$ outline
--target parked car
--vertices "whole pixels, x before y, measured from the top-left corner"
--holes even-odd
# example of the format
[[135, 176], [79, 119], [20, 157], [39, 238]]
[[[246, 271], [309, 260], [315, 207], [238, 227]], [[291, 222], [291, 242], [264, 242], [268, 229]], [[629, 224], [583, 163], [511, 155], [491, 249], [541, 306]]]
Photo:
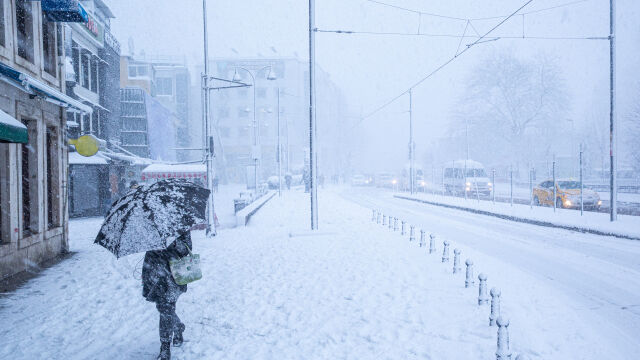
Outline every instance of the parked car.
[[[542, 206], [542, 205], [553, 206], [554, 202], [558, 208], [580, 208], [581, 192], [581, 182], [569, 179], [558, 179], [555, 184], [556, 190], [556, 196], [554, 200], [554, 187], [553, 180], [547, 180], [542, 182], [533, 188], [533, 201], [535, 205]], [[601, 206], [602, 202], [597, 193], [589, 188], [584, 188], [583, 196], [584, 206], [585, 209], [597, 210]]]
[[444, 186], [447, 193], [454, 194], [464, 194], [465, 192], [470, 196], [474, 196], [479, 195], [487, 197], [491, 194], [493, 185], [488, 178], [484, 166], [479, 162], [471, 160], [458, 160], [445, 164], [444, 175]]

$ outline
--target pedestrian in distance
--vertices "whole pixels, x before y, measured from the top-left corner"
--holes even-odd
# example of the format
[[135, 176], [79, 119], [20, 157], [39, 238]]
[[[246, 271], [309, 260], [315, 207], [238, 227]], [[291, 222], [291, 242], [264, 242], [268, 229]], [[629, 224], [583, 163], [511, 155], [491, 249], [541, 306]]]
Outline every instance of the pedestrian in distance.
[[285, 180], [287, 188], [287, 190], [290, 190], [291, 188], [292, 179], [292, 175], [289, 173], [288, 172], [285, 176]]
[[178, 285], [172, 275], [170, 267], [170, 260], [179, 259], [188, 255], [192, 246], [190, 232], [185, 232], [164, 250], [146, 251], [142, 271], [143, 295], [147, 301], [154, 302], [159, 313], [159, 332], [161, 344], [160, 353], [156, 359], [161, 360], [169, 360], [171, 356], [171, 341], [176, 348], [183, 344], [183, 334], [185, 327], [176, 313], [176, 303], [180, 295], [187, 291], [187, 285]]
[[219, 179], [218, 176], [215, 176], [213, 179], [213, 192], [216, 193], [218, 192]]

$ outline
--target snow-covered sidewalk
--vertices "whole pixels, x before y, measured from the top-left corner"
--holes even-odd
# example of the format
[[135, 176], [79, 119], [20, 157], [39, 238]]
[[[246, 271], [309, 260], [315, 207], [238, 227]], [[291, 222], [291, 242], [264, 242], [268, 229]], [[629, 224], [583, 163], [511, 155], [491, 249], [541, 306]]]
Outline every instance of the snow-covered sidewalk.
[[[308, 199], [303, 193], [292, 191], [270, 201], [252, 220], [247, 228], [222, 229], [216, 239], [205, 239], [201, 232], [194, 233], [194, 249], [203, 258], [204, 278], [190, 286], [178, 303], [178, 313], [187, 326], [185, 345], [173, 351], [176, 359], [486, 359], [495, 358], [496, 328], [488, 326], [489, 307], [477, 305], [478, 288], [464, 289], [464, 274], [451, 275], [452, 264], [440, 262], [442, 243], [438, 243], [438, 253], [431, 255], [408, 239], [370, 222], [371, 210], [352, 203], [328, 191], [321, 193], [321, 232], [312, 236], [305, 232], [308, 226]], [[154, 359], [159, 346], [157, 331], [158, 316], [154, 306], [142, 299], [139, 273], [141, 254], [117, 260], [108, 252], [92, 243], [102, 219], [72, 221], [72, 249], [78, 252], [74, 257], [48, 270], [19, 290], [0, 299], [0, 358], [25, 359]], [[511, 341], [514, 354], [523, 352], [535, 359], [577, 359], [632, 358], [612, 345], [609, 334], [601, 331], [597, 320], [577, 313], [571, 300], [525, 272], [451, 241], [451, 259], [455, 248], [461, 248], [464, 259], [471, 256], [476, 262], [476, 276], [481, 270], [489, 275], [489, 286], [501, 286], [503, 297], [503, 313], [511, 318]]]

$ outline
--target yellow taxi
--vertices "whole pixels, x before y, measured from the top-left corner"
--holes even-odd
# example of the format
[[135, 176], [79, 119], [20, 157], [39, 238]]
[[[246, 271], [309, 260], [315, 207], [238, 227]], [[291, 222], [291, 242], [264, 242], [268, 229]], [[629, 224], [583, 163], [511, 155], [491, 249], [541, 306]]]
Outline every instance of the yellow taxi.
[[[555, 184], [556, 192], [556, 196], [555, 200], [553, 198], [554, 192], [554, 187], [553, 180], [544, 181], [533, 188], [533, 201], [535, 205], [541, 206], [545, 205], [549, 206], [553, 206], [553, 201], [555, 201], [556, 207], [561, 208], [580, 208], [580, 204], [581, 198], [580, 194], [581, 190], [581, 182], [569, 179], [558, 179]], [[590, 189], [584, 188], [583, 193], [584, 208], [596, 210], [601, 206], [602, 202], [597, 193]]]

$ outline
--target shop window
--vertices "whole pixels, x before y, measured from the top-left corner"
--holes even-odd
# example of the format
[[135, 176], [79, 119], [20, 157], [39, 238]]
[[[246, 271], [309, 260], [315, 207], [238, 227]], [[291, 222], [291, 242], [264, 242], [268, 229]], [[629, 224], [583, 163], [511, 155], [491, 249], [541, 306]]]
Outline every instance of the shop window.
[[60, 153], [58, 139], [58, 131], [56, 127], [47, 127], [46, 136], [46, 180], [47, 212], [47, 228], [49, 229], [60, 226], [60, 204], [61, 200], [59, 188], [59, 182], [60, 168], [59, 163]]
[[6, 32], [7, 28], [5, 24], [6, 19], [5, 14], [5, 5], [4, 0], [0, 0], [0, 46], [5, 47], [6, 47]]
[[172, 78], [157, 78], [156, 81], [156, 94], [159, 95], [172, 96], [173, 94], [173, 83]]
[[26, 0], [16, 0], [16, 15], [17, 37], [17, 43], [18, 55], [22, 58], [34, 64], [34, 35], [33, 26], [34, 22], [33, 11], [33, 3]]
[[43, 55], [43, 67], [45, 71], [52, 76], [56, 77], [56, 44], [55, 40], [56, 28], [56, 23], [48, 21], [45, 14], [43, 12], [42, 17], [42, 33]]
[[38, 177], [38, 159], [37, 150], [38, 139], [36, 126], [38, 122], [30, 120], [22, 120], [26, 127], [27, 125], [29, 142], [21, 145], [21, 197], [22, 233], [25, 238], [38, 232]]
[[98, 72], [99, 60], [97, 59], [93, 59], [95, 60], [90, 60], [91, 72], [91, 86], [90, 88], [92, 92], [97, 93], [98, 93]]

